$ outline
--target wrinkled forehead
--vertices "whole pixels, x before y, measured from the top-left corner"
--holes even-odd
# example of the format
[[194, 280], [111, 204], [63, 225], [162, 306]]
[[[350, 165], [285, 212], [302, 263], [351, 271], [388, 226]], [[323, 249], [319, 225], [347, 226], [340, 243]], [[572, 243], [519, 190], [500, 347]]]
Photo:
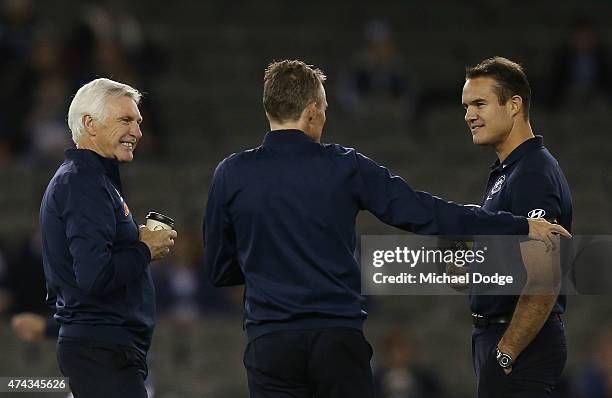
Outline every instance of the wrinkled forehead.
[[106, 104], [107, 118], [118, 118], [127, 117], [131, 119], [138, 120], [143, 120], [141, 115], [137, 104], [131, 97], [127, 96], [121, 96], [117, 97], [108, 97]]

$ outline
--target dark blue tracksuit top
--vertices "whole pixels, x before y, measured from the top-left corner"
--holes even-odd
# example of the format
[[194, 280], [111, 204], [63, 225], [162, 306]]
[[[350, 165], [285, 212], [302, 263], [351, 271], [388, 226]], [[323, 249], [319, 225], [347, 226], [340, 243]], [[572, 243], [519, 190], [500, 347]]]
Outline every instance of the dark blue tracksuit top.
[[43, 198], [40, 211], [43, 245], [43, 263], [47, 286], [47, 301], [56, 308], [55, 318], [60, 325], [60, 337], [74, 337], [130, 346], [144, 354], [148, 351], [153, 333], [155, 309], [155, 293], [148, 265], [150, 261], [150, 252], [147, 246], [138, 239], [138, 228], [127, 205], [121, 195], [122, 191], [117, 160], [104, 158], [92, 151], [81, 149], [66, 150], [66, 158], [49, 183]]
[[356, 244], [355, 221], [359, 210], [368, 210], [385, 223], [415, 233], [464, 235], [479, 234], [528, 234], [528, 224], [526, 218], [504, 213], [494, 214], [481, 209], [475, 210], [445, 201], [425, 192], [414, 191], [404, 180], [355, 150], [334, 144], [317, 144], [301, 131], [287, 130], [269, 132], [260, 147], [229, 156], [217, 166], [210, 188], [204, 226], [206, 260], [210, 277], [215, 286], [245, 284], [245, 324], [249, 340], [272, 331], [326, 327], [347, 327], [360, 328], [367, 314], [362, 308], [360, 269], [354, 255]]

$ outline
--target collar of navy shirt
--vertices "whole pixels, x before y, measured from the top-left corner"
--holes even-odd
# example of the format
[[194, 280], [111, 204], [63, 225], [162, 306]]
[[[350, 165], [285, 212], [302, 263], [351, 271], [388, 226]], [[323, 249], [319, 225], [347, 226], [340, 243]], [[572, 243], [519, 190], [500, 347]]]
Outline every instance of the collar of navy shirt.
[[287, 130], [274, 130], [267, 133], [264, 138], [263, 145], [266, 146], [278, 146], [293, 145], [305, 143], [316, 143], [313, 139], [300, 130], [294, 129], [289, 129]]
[[543, 141], [543, 137], [540, 135], [536, 135], [536, 136], [525, 141], [515, 148], [501, 164], [498, 158], [491, 167], [491, 171], [502, 171], [512, 164], [516, 162], [527, 153], [535, 149], [544, 147]]
[[73, 148], [65, 150], [65, 158], [68, 160], [75, 160], [83, 162], [95, 168], [109, 177], [114, 185], [120, 193], [123, 193], [119, 170], [119, 163], [117, 159], [104, 157], [88, 149], [78, 149]]

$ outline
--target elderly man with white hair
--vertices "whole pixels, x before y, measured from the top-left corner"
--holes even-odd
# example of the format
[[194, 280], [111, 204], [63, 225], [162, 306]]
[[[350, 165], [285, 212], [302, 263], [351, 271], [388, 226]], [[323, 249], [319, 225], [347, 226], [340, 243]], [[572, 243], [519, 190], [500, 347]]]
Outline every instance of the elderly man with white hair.
[[138, 107], [142, 95], [130, 86], [107, 79], [96, 79], [82, 86], [73, 98], [68, 114], [68, 122], [76, 148], [67, 150], [62, 163], [48, 185], [42, 201], [40, 213], [43, 241], [43, 262], [47, 286], [47, 300], [55, 309], [54, 317], [60, 325], [58, 344], [58, 359], [61, 371], [66, 376], [75, 397], [147, 397], [144, 383], [147, 373], [146, 357], [154, 329], [155, 299], [149, 263], [168, 254], [177, 234], [174, 230], [149, 231], [146, 227], [138, 227], [123, 196], [118, 163], [132, 162], [135, 148], [142, 137], [140, 126], [142, 119]]

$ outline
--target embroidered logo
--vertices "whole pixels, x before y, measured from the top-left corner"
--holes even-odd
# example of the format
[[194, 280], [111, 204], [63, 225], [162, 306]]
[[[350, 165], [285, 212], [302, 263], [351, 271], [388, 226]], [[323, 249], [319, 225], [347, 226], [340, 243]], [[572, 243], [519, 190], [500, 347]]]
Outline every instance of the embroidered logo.
[[501, 175], [495, 183], [490, 193], [490, 195], [492, 195], [500, 191], [505, 180], [505, 175]]
[[122, 203], [123, 207], [124, 214], [126, 217], [128, 216], [130, 212], [129, 208], [127, 204], [117, 189], [113, 187], [114, 188]]
[[539, 219], [544, 218], [545, 214], [546, 216], [546, 211], [538, 208], [539, 209], [534, 209], [528, 212], [528, 217], [530, 218]]

